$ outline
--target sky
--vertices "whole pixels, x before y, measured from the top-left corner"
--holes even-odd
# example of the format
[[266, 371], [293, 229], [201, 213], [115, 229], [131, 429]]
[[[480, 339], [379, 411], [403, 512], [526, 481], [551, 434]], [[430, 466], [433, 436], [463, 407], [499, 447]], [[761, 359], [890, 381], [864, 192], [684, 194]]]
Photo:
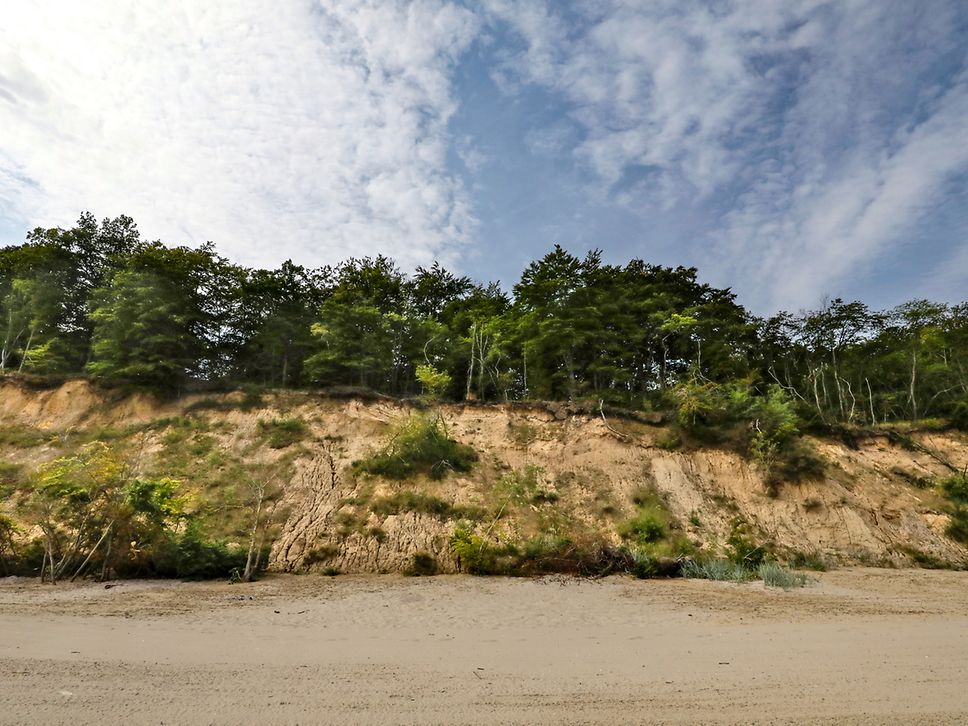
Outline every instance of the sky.
[[18, 244], [33, 227], [69, 227], [85, 209], [101, 218], [127, 214], [136, 220], [144, 238], [196, 245], [211, 239], [222, 254], [244, 265], [272, 267], [289, 258], [308, 267], [334, 263], [351, 256], [390, 254], [406, 271], [436, 261], [478, 280], [513, 285], [526, 265], [558, 244], [579, 255], [598, 248], [609, 263], [639, 258], [655, 264], [697, 266], [702, 280], [734, 291], [757, 314], [813, 307], [830, 297], [860, 299], [881, 308], [919, 297], [958, 302], [968, 297], [968, 2], [961, 0], [588, 0], [572, 3], [561, 0], [241, 0], [230, 2], [6, 2], [0, 22], [0, 244]]

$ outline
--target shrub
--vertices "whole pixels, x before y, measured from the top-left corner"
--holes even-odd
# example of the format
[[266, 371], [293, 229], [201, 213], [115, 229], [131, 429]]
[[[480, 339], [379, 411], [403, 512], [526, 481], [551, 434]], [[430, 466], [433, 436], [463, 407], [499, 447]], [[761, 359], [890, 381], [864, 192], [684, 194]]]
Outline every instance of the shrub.
[[938, 486], [949, 501], [947, 509], [950, 519], [947, 531], [948, 536], [961, 543], [968, 544], [968, 476], [961, 474], [942, 479]]
[[418, 473], [423, 473], [434, 479], [441, 479], [452, 471], [465, 472], [470, 470], [478, 458], [473, 449], [456, 441], [448, 436], [442, 417], [417, 414], [396, 426], [384, 448], [367, 459], [353, 463], [357, 471], [383, 476], [392, 479], [406, 479]]
[[623, 539], [630, 540], [638, 544], [649, 544], [658, 542], [667, 536], [667, 524], [662, 513], [652, 508], [640, 508], [636, 516], [620, 524], [617, 530]]
[[780, 587], [784, 589], [788, 589], [798, 587], [803, 587], [810, 583], [811, 579], [805, 574], [791, 572], [783, 568], [776, 562], [771, 561], [761, 563], [758, 568], [758, 575], [763, 581], [765, 585], [772, 587]]
[[56, 437], [56, 434], [32, 427], [28, 426], [4, 426], [0, 428], [0, 446], [5, 445], [18, 448], [30, 448], [47, 442]]
[[462, 525], [457, 527], [451, 538], [451, 551], [457, 556], [459, 569], [470, 574], [481, 575], [530, 576], [554, 573], [565, 573], [592, 576], [601, 576], [614, 572], [631, 572], [633, 565], [631, 554], [626, 550], [612, 548], [598, 541], [577, 542], [568, 537], [548, 535], [535, 537], [521, 542], [509, 542], [499, 545], [489, 543]]
[[818, 552], [792, 552], [787, 558], [787, 565], [794, 569], [807, 569], [817, 571], [826, 571], [830, 568], [827, 560]]
[[768, 542], [757, 543], [754, 538], [754, 531], [753, 526], [738, 518], [733, 520], [730, 535], [726, 541], [731, 550], [729, 558], [732, 562], [755, 568], [765, 560], [772, 552], [772, 545]]
[[259, 427], [265, 437], [270, 448], [277, 449], [285, 448], [306, 438], [309, 432], [304, 422], [295, 418], [284, 418], [270, 421], [259, 421]]
[[151, 561], [155, 574], [164, 577], [172, 577], [186, 579], [209, 579], [229, 577], [235, 569], [241, 572], [245, 568], [247, 553], [243, 547], [231, 547], [223, 541], [206, 539], [198, 527], [191, 522], [184, 532], [178, 534], [167, 532], [164, 538], [153, 550]]
[[0, 498], [2, 498], [6, 487], [13, 486], [21, 481], [21, 466], [13, 463], [0, 462]]
[[431, 554], [424, 552], [418, 552], [413, 554], [410, 566], [404, 573], [409, 576], [431, 576], [437, 574], [439, 570], [438, 564], [435, 558]]
[[432, 365], [426, 364], [424, 365], [418, 365], [415, 370], [415, 376], [417, 380], [421, 385], [423, 389], [423, 397], [427, 400], [438, 400], [444, 395], [450, 387], [452, 382], [452, 376], [445, 371], [441, 371]]

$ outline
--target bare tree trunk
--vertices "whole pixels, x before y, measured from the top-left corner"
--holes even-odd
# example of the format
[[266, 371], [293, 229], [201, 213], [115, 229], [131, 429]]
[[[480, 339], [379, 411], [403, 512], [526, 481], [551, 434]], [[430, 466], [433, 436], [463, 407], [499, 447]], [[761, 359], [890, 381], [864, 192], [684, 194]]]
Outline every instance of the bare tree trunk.
[[476, 330], [476, 323], [473, 323], [470, 330], [471, 338], [471, 347], [466, 389], [465, 395], [465, 399], [469, 400], [471, 398], [475, 361], [474, 352], [475, 354]]
[[912, 362], [909, 392], [909, 399], [911, 404], [912, 418], [916, 422], [918, 419], [918, 411], [916, 397], [916, 384], [917, 362], [917, 355], [915, 351], [912, 351]]
[[71, 582], [75, 581], [77, 577], [79, 577], [88, 564], [95, 553], [110, 533], [113, 527], [113, 520], [105, 529], [100, 538], [88, 554], [87, 556], [75, 573], [70, 579]]
[[867, 386], [868, 390], [870, 410], [871, 414], [871, 423], [872, 425], [876, 424], [876, 417], [874, 407], [873, 395], [871, 387], [869, 381], [869, 379], [865, 377], [865, 382]]
[[245, 568], [241, 579], [246, 582], [251, 582], [254, 577], [256, 560], [255, 555], [257, 538], [260, 524], [261, 524], [263, 504], [267, 485], [263, 482], [257, 486], [256, 491], [257, 498], [256, 509], [251, 532]]
[[21, 373], [28, 356], [29, 350], [31, 346], [32, 340], [34, 333], [34, 329], [32, 328], [22, 355], [20, 363], [18, 367], [18, 373]]

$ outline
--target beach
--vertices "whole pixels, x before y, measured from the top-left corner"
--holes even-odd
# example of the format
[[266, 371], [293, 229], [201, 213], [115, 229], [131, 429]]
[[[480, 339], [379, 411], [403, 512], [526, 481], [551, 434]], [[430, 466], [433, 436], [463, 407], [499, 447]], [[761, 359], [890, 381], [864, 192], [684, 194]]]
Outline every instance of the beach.
[[968, 723], [968, 572], [852, 568], [814, 574], [816, 585], [787, 591], [762, 586], [692, 580], [579, 579], [564, 577], [533, 579], [373, 576], [271, 576], [252, 584], [133, 581], [45, 585], [21, 578], [0, 579], [0, 722], [6, 724], [66, 724], [555, 723]]

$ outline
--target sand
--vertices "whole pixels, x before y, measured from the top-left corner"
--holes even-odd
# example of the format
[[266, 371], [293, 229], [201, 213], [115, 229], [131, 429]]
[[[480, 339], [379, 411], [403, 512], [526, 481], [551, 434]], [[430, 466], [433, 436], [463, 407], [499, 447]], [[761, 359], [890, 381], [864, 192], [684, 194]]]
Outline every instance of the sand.
[[694, 581], [639, 581], [617, 577], [594, 581], [565, 578], [526, 580], [449, 576], [435, 578], [276, 576], [248, 585], [132, 581], [117, 583], [44, 586], [15, 577], [0, 581], [0, 722], [7, 724], [54, 724], [571, 723], [968, 723], [968, 573], [851, 569], [820, 574], [816, 587], [785, 592], [761, 586]]

